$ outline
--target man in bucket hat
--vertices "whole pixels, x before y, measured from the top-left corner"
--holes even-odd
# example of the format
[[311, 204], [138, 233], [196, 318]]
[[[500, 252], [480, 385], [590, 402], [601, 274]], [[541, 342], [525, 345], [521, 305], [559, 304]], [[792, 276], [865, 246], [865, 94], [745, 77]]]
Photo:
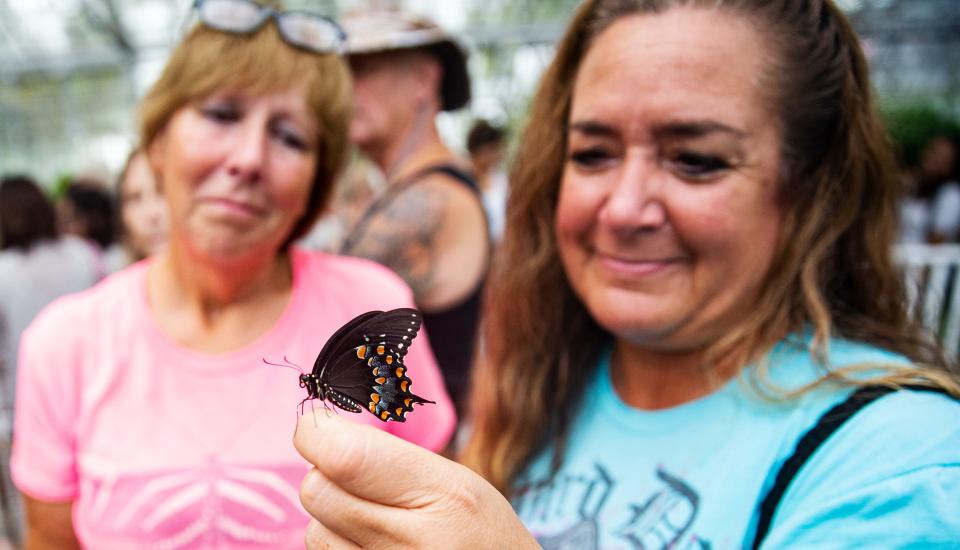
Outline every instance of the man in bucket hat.
[[347, 51], [354, 82], [355, 108], [350, 131], [351, 141], [384, 172], [388, 184], [383, 194], [376, 198], [348, 233], [340, 252], [373, 259], [393, 269], [410, 285], [449, 389], [458, 407], [462, 410], [480, 308], [480, 293], [488, 266], [490, 251], [485, 216], [476, 183], [466, 164], [442, 143], [434, 120], [439, 112], [461, 109], [471, 99], [465, 52], [450, 35], [431, 21], [394, 11], [369, 11], [348, 16], [342, 21], [348, 36]]

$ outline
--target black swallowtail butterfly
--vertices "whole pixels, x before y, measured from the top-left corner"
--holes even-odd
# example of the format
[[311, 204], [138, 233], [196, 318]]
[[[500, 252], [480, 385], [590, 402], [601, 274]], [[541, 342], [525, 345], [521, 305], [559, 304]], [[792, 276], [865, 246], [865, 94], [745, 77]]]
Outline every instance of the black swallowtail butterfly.
[[300, 374], [300, 386], [307, 389], [308, 395], [301, 404], [311, 399], [328, 401], [340, 409], [356, 413], [367, 410], [382, 421], [404, 422], [406, 413], [413, 410], [413, 404], [434, 403], [410, 392], [411, 380], [407, 375], [403, 359], [421, 327], [421, 317], [415, 309], [402, 308], [389, 311], [372, 311], [359, 315], [337, 330], [322, 348], [314, 364], [312, 372]]

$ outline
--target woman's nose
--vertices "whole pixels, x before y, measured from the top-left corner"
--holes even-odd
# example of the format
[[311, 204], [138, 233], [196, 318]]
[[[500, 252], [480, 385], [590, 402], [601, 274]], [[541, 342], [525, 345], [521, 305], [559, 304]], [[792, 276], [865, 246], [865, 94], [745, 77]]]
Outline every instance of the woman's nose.
[[663, 226], [668, 219], [663, 199], [656, 162], [645, 153], [638, 151], [627, 155], [610, 188], [610, 192], [599, 216], [601, 223], [616, 231], [653, 231]]
[[227, 171], [232, 176], [243, 182], [249, 183], [258, 182], [262, 177], [267, 156], [268, 138], [268, 130], [265, 125], [253, 118], [239, 125], [237, 135], [228, 159]]

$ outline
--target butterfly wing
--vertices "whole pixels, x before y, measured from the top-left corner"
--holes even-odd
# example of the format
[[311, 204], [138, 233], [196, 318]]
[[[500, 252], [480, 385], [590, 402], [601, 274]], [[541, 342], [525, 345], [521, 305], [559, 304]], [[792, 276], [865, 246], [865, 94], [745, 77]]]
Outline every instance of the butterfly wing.
[[[328, 372], [334, 372], [353, 373], [356, 379], [352, 381], [344, 379], [344, 383], [360, 386], [366, 383], [366, 378], [363, 374], [363, 369], [359, 368], [360, 359], [350, 357], [352, 351], [351, 344], [362, 337], [363, 323], [381, 313], [380, 311], [370, 311], [357, 316], [339, 328], [326, 342], [315, 360], [311, 375], [314, 389], [310, 391], [312, 396], [323, 395], [320, 391], [320, 386], [326, 379]], [[358, 401], [348, 394], [330, 389], [326, 394], [326, 399], [334, 405], [346, 411], [360, 413], [363, 409], [363, 401]]]
[[382, 356], [388, 352], [397, 358], [405, 356], [410, 344], [416, 336], [421, 325], [419, 312], [410, 308], [402, 308], [385, 312], [377, 311], [365, 313], [352, 320], [332, 336], [318, 357], [314, 370], [323, 381], [333, 386], [352, 386], [365, 378], [356, 376], [358, 369], [352, 368], [358, 364], [367, 362], [367, 374], [373, 369], [368, 352], [380, 351]]
[[406, 413], [413, 410], [413, 405], [417, 403], [435, 403], [412, 393], [410, 389], [412, 381], [406, 374], [406, 367], [401, 358], [388, 352], [383, 355], [373, 355], [371, 363], [375, 368], [371, 371], [375, 377], [367, 406], [370, 411], [382, 421], [391, 420], [404, 423]]
[[397, 309], [383, 315], [384, 323], [370, 327], [377, 330], [365, 334], [365, 338], [375, 344], [365, 349], [374, 379], [368, 409], [381, 420], [404, 422], [406, 413], [412, 410], [415, 403], [434, 403], [414, 394], [410, 390], [411, 380], [406, 374], [404, 359], [413, 340], [418, 334], [421, 324], [420, 314], [413, 309]]
[[319, 377], [324, 375], [325, 369], [335, 362], [331, 358], [338, 358], [337, 361], [343, 361], [349, 358], [348, 351], [363, 334], [363, 324], [370, 319], [384, 312], [378, 311], [370, 311], [357, 316], [342, 326], [327, 340], [316, 359], [313, 368], [313, 374]]
[[327, 384], [340, 400], [350, 403], [365, 403], [367, 409], [381, 420], [404, 421], [404, 415], [412, 409], [414, 403], [433, 403], [410, 392], [411, 379], [407, 376], [403, 360], [421, 325], [421, 317], [415, 309], [402, 308], [384, 312], [373, 312], [357, 318], [333, 336], [343, 341], [328, 342], [318, 359], [315, 371], [319, 368], [321, 383]]

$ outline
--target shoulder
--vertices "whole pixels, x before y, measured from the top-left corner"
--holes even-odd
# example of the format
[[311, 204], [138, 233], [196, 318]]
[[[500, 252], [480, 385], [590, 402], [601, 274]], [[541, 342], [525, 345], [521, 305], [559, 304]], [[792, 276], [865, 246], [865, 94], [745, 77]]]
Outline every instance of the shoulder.
[[[938, 392], [903, 389], [878, 398], [855, 413], [824, 443], [810, 461], [811, 469], [816, 462], [824, 466], [823, 476], [831, 476], [841, 472], [849, 472], [846, 479], [864, 481], [864, 476], [891, 475], [927, 464], [935, 464], [938, 456], [960, 463], [960, 402]], [[836, 339], [830, 342], [826, 365], [822, 365], [813, 359], [807, 346], [782, 346], [770, 355], [774, 387], [780, 389], [799, 390], [823, 377], [827, 371], [843, 371], [846, 377], [865, 381], [883, 374], [885, 367], [902, 367], [911, 363], [906, 357], [882, 348], [859, 342]], [[797, 436], [814, 426], [827, 411], [848, 398], [856, 389], [850, 385], [828, 382], [801, 393], [792, 406], [791, 423], [800, 431]], [[844, 486], [844, 480], [838, 480], [836, 486]]]
[[873, 463], [873, 470], [882, 475], [893, 475], [922, 467], [950, 463], [960, 468], [960, 401], [938, 392], [903, 389], [877, 399], [855, 414], [841, 429], [837, 436], [836, 447], [847, 447], [842, 452], [853, 457], [859, 457], [866, 463]]
[[49, 304], [38, 314], [25, 333], [25, 338], [68, 338], [89, 335], [124, 316], [120, 314], [131, 310], [131, 300], [144, 290], [141, 284], [146, 266], [141, 264], [130, 267], [107, 277], [89, 289], [57, 298]]
[[477, 182], [471, 171], [467, 168], [458, 164], [451, 164], [442, 170], [431, 172], [425, 175], [414, 184], [406, 187], [401, 195], [407, 195], [404, 200], [410, 200], [418, 196], [431, 195], [443, 200], [449, 205], [454, 206], [476, 204], [481, 202], [481, 196]]
[[867, 343], [833, 337], [827, 344], [825, 361], [821, 363], [816, 359], [811, 347], [813, 342], [812, 332], [789, 336], [776, 345], [763, 360], [769, 376], [769, 382], [776, 388], [788, 391], [796, 390], [815, 382], [829, 372], [842, 370], [858, 376], [869, 376], [876, 373], [885, 367], [909, 365], [912, 361], [897, 353]]
[[452, 159], [445, 164], [433, 168], [405, 184], [400, 192], [398, 192], [392, 206], [402, 205], [424, 200], [449, 207], [458, 205], [479, 204], [481, 199], [478, 185], [472, 171], [462, 162], [458, 159]]
[[[931, 435], [960, 435], [960, 402], [939, 392], [902, 389], [881, 397], [861, 409], [846, 422], [829, 442], [842, 441], [848, 438], [865, 440], [856, 443], [859, 450], [878, 445], [877, 452], [884, 453], [901, 447], [892, 440], [908, 441], [919, 438], [932, 442]], [[814, 360], [807, 346], [783, 346], [770, 354], [776, 387], [788, 390], [797, 390], [816, 381], [831, 371], [840, 371], [847, 378], [870, 384], [869, 379], [884, 375], [886, 368], [910, 366], [912, 361], [900, 354], [862, 342], [834, 338], [830, 343], [825, 366]], [[794, 418], [809, 428], [833, 406], [847, 399], [856, 389], [850, 385], [827, 382], [801, 394], [795, 405], [796, 413]], [[960, 437], [952, 447], [960, 452]]]
[[907, 547], [920, 543], [938, 543], [960, 538], [960, 510], [956, 500], [960, 490], [960, 403], [944, 395], [923, 391], [901, 390], [878, 399], [855, 414], [834, 435], [827, 439], [800, 470], [788, 489], [778, 510], [766, 547], [806, 547], [826, 544], [843, 546], [845, 541], [857, 541], [864, 546]]
[[[856, 540], [858, 546], [905, 547], [922, 541], [947, 540], [960, 536], [960, 511], [954, 502], [960, 489], [960, 402], [937, 392], [902, 389], [878, 398], [852, 414], [834, 433], [821, 442], [799, 469], [784, 493], [764, 548], [844, 547]], [[789, 350], [781, 346], [777, 355], [782, 361], [778, 367], [807, 367], [806, 375], [792, 380], [810, 383], [829, 370], [857, 367], [851, 375], [871, 377], [884, 366], [910, 364], [908, 358], [862, 342], [831, 340], [826, 365], [819, 365], [811, 356], [803, 339]], [[785, 438], [788, 447], [770, 472], [767, 484], [807, 431], [813, 428], [832, 407], [848, 398], [855, 388], [826, 384], [802, 394], [791, 409], [791, 426], [799, 430]]]

